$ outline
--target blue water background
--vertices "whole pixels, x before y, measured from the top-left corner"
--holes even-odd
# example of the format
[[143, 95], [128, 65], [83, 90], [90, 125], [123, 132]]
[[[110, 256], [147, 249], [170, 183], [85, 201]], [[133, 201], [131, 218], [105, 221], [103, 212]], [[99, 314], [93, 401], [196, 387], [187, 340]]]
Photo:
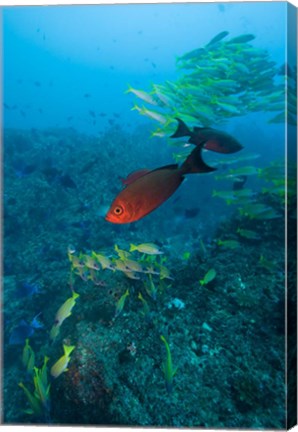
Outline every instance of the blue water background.
[[[256, 35], [253, 46], [268, 49], [276, 63], [285, 63], [286, 3], [280, 2], [269, 4], [265, 2], [243, 2], [235, 4], [221, 3], [216, 4], [116, 5], [40, 7], [17, 7], [3, 9], [4, 70], [4, 100], [7, 104], [19, 106], [17, 110], [5, 113], [4, 126], [9, 127], [58, 127], [72, 126], [87, 133], [95, 133], [104, 129], [107, 119], [93, 126], [88, 110], [110, 114], [116, 112], [121, 114], [122, 122], [140, 122], [144, 120], [131, 111], [133, 96], [124, 94], [129, 83], [134, 87], [150, 90], [150, 83], [162, 83], [176, 78], [175, 58], [186, 52], [204, 45], [216, 34], [227, 29], [231, 37], [250, 32]], [[90, 98], [83, 98], [86, 93], [91, 94]], [[70, 122], [66, 119], [70, 116], [74, 117]], [[21, 109], [27, 117], [21, 116]]]

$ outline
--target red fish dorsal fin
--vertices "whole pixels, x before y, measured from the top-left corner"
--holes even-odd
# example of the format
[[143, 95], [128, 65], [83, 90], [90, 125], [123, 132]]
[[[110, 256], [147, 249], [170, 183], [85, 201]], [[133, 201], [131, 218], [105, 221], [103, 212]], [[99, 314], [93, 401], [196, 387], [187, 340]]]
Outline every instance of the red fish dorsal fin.
[[126, 186], [132, 183], [138, 179], [139, 178], [145, 175], [151, 171], [148, 169], [140, 169], [142, 170], [138, 170], [134, 172], [133, 172], [126, 177], [128, 178], [122, 179], [121, 178], [121, 182]]
[[163, 166], [155, 169], [150, 172], [158, 171], [166, 169], [170, 170], [174, 170], [178, 169], [178, 164], [172, 164], [164, 166]]

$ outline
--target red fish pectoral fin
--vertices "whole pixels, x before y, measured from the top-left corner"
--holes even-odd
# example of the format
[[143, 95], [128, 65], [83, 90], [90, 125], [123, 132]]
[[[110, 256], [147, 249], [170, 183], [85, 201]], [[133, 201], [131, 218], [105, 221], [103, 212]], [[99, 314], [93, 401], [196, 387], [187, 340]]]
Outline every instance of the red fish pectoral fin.
[[242, 145], [235, 140], [227, 140], [219, 139], [213, 138], [215, 139], [210, 139], [205, 142], [204, 147], [205, 149], [224, 154], [228, 154], [233, 153], [240, 151], [243, 147]]
[[218, 140], [214, 139], [211, 139], [204, 143], [204, 148], [208, 150], [220, 153], [229, 153], [229, 149], [222, 145]]

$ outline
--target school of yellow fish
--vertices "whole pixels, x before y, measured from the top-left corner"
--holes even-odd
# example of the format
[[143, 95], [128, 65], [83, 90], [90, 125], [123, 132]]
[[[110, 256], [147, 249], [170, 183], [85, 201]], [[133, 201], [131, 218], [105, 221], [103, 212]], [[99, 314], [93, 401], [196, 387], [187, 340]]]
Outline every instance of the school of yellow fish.
[[[297, 84], [295, 73], [288, 65], [279, 66], [271, 57], [267, 50], [255, 47], [251, 42], [256, 38], [251, 34], [246, 34], [228, 39], [228, 31], [223, 31], [202, 47], [193, 50], [176, 59], [176, 65], [181, 77], [175, 81], [167, 81], [163, 84], [152, 84], [150, 92], [129, 87], [126, 93], [133, 93], [139, 100], [153, 107], [140, 106], [135, 103], [132, 109], [160, 124], [154, 132], [153, 136], [168, 136], [173, 133], [175, 125], [175, 118], [179, 118], [190, 125], [209, 127], [224, 123], [228, 118], [243, 116], [253, 112], [259, 112], [268, 113], [268, 123], [278, 123], [287, 122], [296, 126]], [[285, 87], [288, 95], [287, 108], [285, 102]]]

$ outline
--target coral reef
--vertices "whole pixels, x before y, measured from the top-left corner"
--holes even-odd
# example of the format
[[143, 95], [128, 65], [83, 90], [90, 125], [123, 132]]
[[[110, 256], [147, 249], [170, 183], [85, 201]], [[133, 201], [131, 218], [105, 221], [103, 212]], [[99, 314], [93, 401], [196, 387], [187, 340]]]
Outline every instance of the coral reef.
[[[29, 342], [35, 354], [35, 365], [42, 365], [46, 355], [50, 369], [62, 356], [62, 345], [75, 347], [64, 372], [51, 381], [47, 421], [52, 424], [91, 424], [188, 427], [283, 428], [285, 424], [283, 400], [285, 395], [284, 370], [284, 240], [284, 198], [270, 180], [270, 171], [261, 171], [268, 181], [266, 191], [259, 190], [249, 197], [250, 202], [266, 207], [266, 216], [260, 216], [255, 207], [240, 213], [237, 199], [228, 218], [215, 220], [216, 229], [205, 235], [208, 224], [194, 232], [196, 223], [185, 224], [186, 229], [169, 232], [169, 223], [176, 216], [171, 205], [134, 226], [118, 228], [105, 222], [98, 213], [99, 206], [112, 199], [113, 190], [119, 185], [119, 177], [124, 177], [136, 168], [124, 149], [124, 142], [137, 153], [142, 151], [134, 142], [143, 141], [147, 131], [126, 132], [114, 127], [101, 137], [88, 137], [71, 130], [33, 131], [29, 132], [9, 130], [4, 133], [4, 217], [4, 423], [40, 423], [40, 417], [28, 414], [28, 399], [17, 383], [22, 382], [29, 388], [32, 381], [22, 364], [22, 353], [25, 343], [17, 345], [9, 343], [10, 334], [19, 327], [22, 319], [30, 326], [35, 315], [44, 326], [35, 328]], [[49, 337], [59, 309], [72, 295], [73, 290], [80, 295], [67, 313], [54, 340]], [[162, 335], [169, 344], [173, 363], [171, 390], [167, 391], [162, 365], [167, 360]], [[153, 140], [146, 153], [142, 152], [144, 166], [154, 166], [156, 144]], [[148, 243], [159, 245], [155, 255], [146, 255], [147, 249], [134, 250], [130, 245], [143, 245]], [[20, 290], [24, 282], [39, 285], [20, 298]], [[120, 313], [115, 315], [118, 302], [128, 289], [129, 293]], [[239, 242], [241, 254], [227, 242], [224, 247], [218, 240]], [[111, 167], [111, 151], [103, 145], [108, 139], [115, 154]], [[110, 268], [102, 268], [102, 255], [111, 261]], [[82, 266], [88, 269], [88, 277], [79, 271]], [[25, 172], [26, 161], [30, 161], [30, 173]], [[221, 200], [222, 209], [231, 208]], [[293, 205], [295, 197], [292, 189], [291, 200]], [[131, 272], [139, 276], [132, 279]]]

